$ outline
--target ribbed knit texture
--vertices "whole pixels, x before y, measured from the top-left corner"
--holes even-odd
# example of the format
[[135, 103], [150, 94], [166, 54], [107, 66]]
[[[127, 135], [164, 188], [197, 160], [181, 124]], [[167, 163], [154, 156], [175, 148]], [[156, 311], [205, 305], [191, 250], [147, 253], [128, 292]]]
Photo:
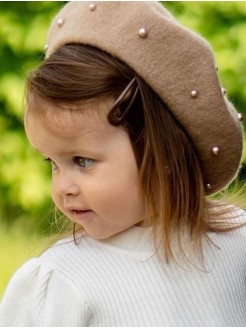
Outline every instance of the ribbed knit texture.
[[246, 326], [246, 227], [222, 234], [209, 234], [215, 246], [209, 242], [204, 242], [206, 272], [192, 267], [183, 268], [175, 263], [168, 264], [154, 253], [149, 228], [132, 227], [126, 231], [105, 241], [96, 241], [84, 235], [77, 247], [72, 240], [63, 240], [43, 253], [39, 258], [31, 259], [20, 268], [10, 282], [0, 307], [0, 326]]

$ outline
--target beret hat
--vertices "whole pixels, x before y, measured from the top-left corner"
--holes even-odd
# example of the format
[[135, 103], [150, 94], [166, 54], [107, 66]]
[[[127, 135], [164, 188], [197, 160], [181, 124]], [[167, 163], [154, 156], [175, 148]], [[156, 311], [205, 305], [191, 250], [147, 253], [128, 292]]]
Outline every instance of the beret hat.
[[239, 168], [242, 152], [242, 128], [240, 122], [240, 114], [236, 112], [233, 106], [227, 99], [225, 90], [221, 86], [219, 82], [212, 52], [210, 45], [201, 37], [178, 23], [168, 11], [159, 2], [125, 1], [103, 1], [98, 2], [72, 1], [64, 6], [52, 22], [48, 35], [46, 50], [46, 59], [61, 46], [70, 43], [80, 43], [94, 46], [110, 54], [123, 61], [135, 71], [159, 96], [172, 112], [188, 134], [200, 160], [207, 194], [215, 193], [227, 185], [235, 176]]

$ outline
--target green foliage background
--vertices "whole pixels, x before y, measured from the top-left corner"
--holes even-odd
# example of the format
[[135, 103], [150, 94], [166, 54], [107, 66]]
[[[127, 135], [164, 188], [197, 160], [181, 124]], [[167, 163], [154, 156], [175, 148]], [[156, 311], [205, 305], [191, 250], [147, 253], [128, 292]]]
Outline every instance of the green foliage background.
[[[29, 71], [37, 66], [42, 59], [47, 30], [51, 19], [64, 3], [59, 1], [11, 2], [0, 1], [0, 52], [1, 56], [0, 73], [0, 134], [1, 138], [0, 153], [0, 219], [2, 225], [9, 226], [18, 221], [20, 226], [29, 231], [47, 232], [52, 215], [51, 211], [52, 207], [49, 192], [49, 171], [41, 159], [31, 148], [25, 138], [22, 119], [23, 115], [25, 78]], [[171, 1], [165, 3], [166, 7], [185, 25], [200, 33], [210, 41], [215, 51], [215, 55], [220, 77], [223, 87], [227, 89], [229, 97], [240, 112], [246, 116], [246, 10], [246, 2], [179, 2]], [[244, 150], [243, 160], [246, 164], [246, 154]]]

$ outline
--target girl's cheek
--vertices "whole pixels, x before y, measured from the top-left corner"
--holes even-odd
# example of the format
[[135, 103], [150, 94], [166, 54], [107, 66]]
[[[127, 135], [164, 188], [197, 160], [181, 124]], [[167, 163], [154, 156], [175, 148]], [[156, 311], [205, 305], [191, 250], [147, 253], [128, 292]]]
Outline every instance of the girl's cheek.
[[59, 198], [60, 198], [57, 192], [56, 191], [54, 184], [52, 182], [51, 187], [51, 196], [53, 200], [53, 201], [58, 208], [60, 207], [60, 205], [61, 199], [59, 202]]

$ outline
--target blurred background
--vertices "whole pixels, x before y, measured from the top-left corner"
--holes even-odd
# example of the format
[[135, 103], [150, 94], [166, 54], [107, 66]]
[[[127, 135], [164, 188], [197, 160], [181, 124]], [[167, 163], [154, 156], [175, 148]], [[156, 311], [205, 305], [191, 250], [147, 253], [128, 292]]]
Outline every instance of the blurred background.
[[[0, 1], [0, 128], [0, 298], [11, 275], [25, 260], [36, 255], [46, 247], [47, 236], [51, 235], [55, 229], [53, 221], [53, 207], [50, 197], [49, 185], [50, 177], [50, 170], [39, 155], [34, 152], [29, 145], [24, 134], [23, 121], [25, 79], [28, 73], [40, 63], [44, 56], [44, 48], [47, 30], [52, 18], [65, 2], [55, 1], [12, 2]], [[163, 3], [174, 15], [180, 22], [203, 35], [211, 44], [215, 52], [216, 63], [219, 69], [218, 73], [223, 86], [228, 92], [228, 97], [234, 104], [238, 111], [246, 115], [246, 2], [185, 2], [168, 1]], [[240, 179], [246, 179], [246, 148], [244, 148], [243, 161], [243, 167], [240, 174]]]

